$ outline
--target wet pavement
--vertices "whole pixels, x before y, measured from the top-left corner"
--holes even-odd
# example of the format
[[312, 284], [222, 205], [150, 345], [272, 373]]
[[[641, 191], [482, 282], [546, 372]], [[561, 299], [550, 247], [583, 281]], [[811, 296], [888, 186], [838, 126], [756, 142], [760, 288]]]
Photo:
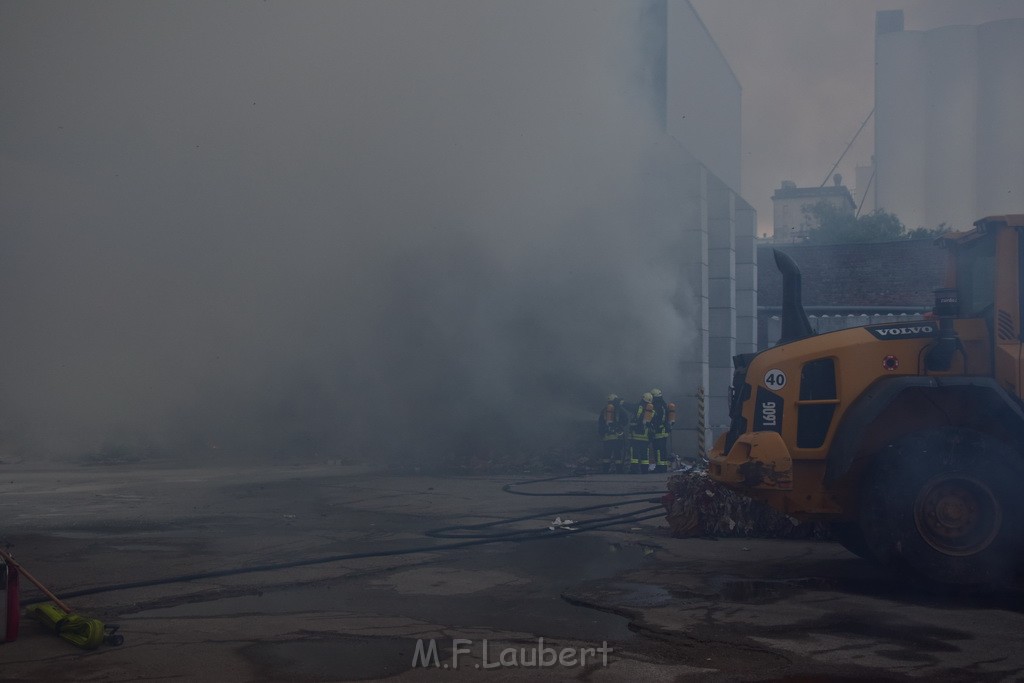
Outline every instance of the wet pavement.
[[[1024, 592], [1018, 586], [982, 595], [938, 595], [879, 572], [835, 544], [809, 541], [671, 539], [664, 521], [647, 510], [664, 487], [665, 475], [578, 477], [514, 487], [515, 495], [502, 486], [528, 477], [463, 477], [379, 473], [356, 467], [327, 464], [275, 467], [184, 469], [148, 465], [30, 470], [0, 466], [0, 539], [32, 573], [82, 613], [121, 625], [125, 645], [82, 652], [26, 618], [18, 641], [0, 646], [0, 680], [60, 681], [101, 680], [319, 681], [476, 679], [505, 680], [899, 680], [1002, 681], [1024, 677]], [[571, 534], [552, 524], [555, 517], [576, 520]], [[37, 599], [40, 593], [25, 582], [24, 598]]]

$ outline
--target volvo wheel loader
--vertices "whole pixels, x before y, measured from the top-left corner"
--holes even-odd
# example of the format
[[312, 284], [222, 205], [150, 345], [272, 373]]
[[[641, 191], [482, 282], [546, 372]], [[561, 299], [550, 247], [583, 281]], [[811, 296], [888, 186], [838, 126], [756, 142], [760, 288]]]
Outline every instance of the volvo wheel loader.
[[774, 259], [783, 275], [782, 337], [777, 345], [758, 353], [735, 356], [729, 430], [717, 439], [709, 457], [711, 478], [801, 520], [829, 521], [837, 539], [858, 555], [933, 583], [963, 585], [1001, 583], [1022, 567], [1024, 531], [1024, 418], [1022, 356], [1024, 305], [1024, 214], [987, 217], [976, 222], [972, 230], [942, 237], [950, 262], [945, 287], [937, 290], [934, 310], [919, 321], [872, 325], [815, 335], [801, 304], [799, 269], [790, 257], [776, 250]]

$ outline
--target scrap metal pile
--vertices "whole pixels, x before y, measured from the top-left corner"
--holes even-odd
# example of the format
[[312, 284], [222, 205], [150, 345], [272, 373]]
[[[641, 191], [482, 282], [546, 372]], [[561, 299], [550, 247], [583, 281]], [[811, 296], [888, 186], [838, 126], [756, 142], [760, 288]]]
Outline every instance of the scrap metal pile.
[[662, 498], [673, 538], [698, 537], [737, 537], [811, 539], [826, 540], [830, 538], [827, 526], [817, 522], [802, 523], [761, 503], [722, 487], [708, 477], [704, 469], [692, 469], [686, 472], [673, 474], [667, 482], [668, 492]]

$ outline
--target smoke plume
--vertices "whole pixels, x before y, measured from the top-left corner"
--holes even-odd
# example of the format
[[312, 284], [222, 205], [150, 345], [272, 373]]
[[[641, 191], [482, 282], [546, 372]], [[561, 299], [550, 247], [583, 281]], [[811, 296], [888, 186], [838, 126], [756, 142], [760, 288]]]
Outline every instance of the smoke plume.
[[0, 213], [3, 217], [0, 424], [5, 454], [26, 457], [75, 454], [117, 445], [187, 455], [418, 457], [492, 447], [542, 435], [554, 423], [596, 413], [605, 392], [645, 391], [653, 381], [668, 385], [689, 340], [689, 296], [680, 283], [670, 181], [660, 178], [666, 146], [645, 80], [640, 7], [616, 2], [388, 1], [225, 3], [25, 3], [3, 7], [0, 69], [5, 106], [0, 113]]

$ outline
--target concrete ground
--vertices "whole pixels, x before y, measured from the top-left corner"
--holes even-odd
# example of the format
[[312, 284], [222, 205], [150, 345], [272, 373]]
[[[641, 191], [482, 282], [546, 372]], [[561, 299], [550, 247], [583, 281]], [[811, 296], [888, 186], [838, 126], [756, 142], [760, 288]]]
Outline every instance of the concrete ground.
[[[25, 617], [18, 641], [0, 645], [0, 679], [36, 681], [188, 680], [193, 681], [467, 680], [708, 680], [715, 681], [898, 680], [1001, 681], [1024, 677], [1024, 592], [1014, 589], [982, 596], [939, 597], [882, 575], [835, 544], [803, 541], [671, 539], [661, 516], [639, 520], [651, 512], [609, 520], [618, 524], [574, 534], [548, 530], [556, 516], [589, 522], [648, 508], [664, 488], [665, 475], [579, 477], [514, 487], [525, 496], [502, 491], [504, 484], [530, 477], [461, 477], [382, 473], [343, 465], [183, 469], [141, 465], [32, 470], [0, 464], [0, 539], [26, 568], [81, 613], [119, 625], [125, 644], [81, 651]], [[483, 523], [493, 525], [426, 536], [430, 529]], [[24, 580], [23, 599], [35, 599], [40, 593]], [[504, 540], [466, 538], [505, 533]]]

